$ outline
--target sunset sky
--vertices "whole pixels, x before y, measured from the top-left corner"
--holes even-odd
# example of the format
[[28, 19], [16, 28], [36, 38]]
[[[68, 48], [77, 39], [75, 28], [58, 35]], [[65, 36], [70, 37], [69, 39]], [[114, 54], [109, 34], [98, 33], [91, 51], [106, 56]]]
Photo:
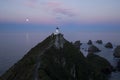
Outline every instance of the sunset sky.
[[105, 37], [104, 34], [109, 34], [109, 38], [111, 35], [111, 34], [115, 36], [112, 36], [112, 38], [116, 38], [120, 36], [120, 0], [0, 0], [0, 32], [42, 32], [52, 32], [56, 26], [59, 26], [63, 32], [68, 33], [70, 33], [74, 35], [83, 33], [84, 34], [88, 34], [90, 33], [95, 35], [94, 33], [102, 35], [103, 39]]

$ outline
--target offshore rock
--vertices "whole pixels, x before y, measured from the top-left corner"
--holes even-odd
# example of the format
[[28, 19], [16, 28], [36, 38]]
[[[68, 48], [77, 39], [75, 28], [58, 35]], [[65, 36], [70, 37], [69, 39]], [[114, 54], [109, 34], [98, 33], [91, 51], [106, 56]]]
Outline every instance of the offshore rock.
[[120, 71], [120, 59], [117, 64], [117, 70]]
[[113, 48], [113, 47], [112, 43], [108, 42], [105, 46], [107, 48]]
[[90, 45], [92, 45], [92, 41], [90, 39], [87, 44]]
[[90, 45], [89, 49], [88, 47], [88, 52], [91, 53], [100, 52], [100, 51], [96, 46], [92, 45]]
[[103, 44], [103, 41], [101, 40], [97, 40], [96, 43], [101, 44]]
[[79, 49], [80, 49], [80, 45], [81, 45], [80, 41], [75, 41], [74, 46]]
[[114, 57], [120, 58], [120, 45], [118, 46], [114, 49], [114, 54], [113, 52]]

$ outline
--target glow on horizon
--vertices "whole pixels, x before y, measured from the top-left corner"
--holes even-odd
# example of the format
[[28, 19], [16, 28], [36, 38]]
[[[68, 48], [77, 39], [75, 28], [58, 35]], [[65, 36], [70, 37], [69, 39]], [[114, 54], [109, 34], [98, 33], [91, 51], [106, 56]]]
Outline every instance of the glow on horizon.
[[44, 23], [48, 24], [53, 23], [51, 24], [63, 22], [75, 22], [79, 23], [81, 22], [85, 23], [108, 22], [118, 22], [120, 19], [120, 8], [119, 10], [120, 5], [120, 1], [118, 0], [99, 0], [76, 0], [72, 1], [66, 0], [31, 0], [3, 0], [1, 1], [0, 2], [0, 6], [1, 4], [0, 11], [0, 21], [11, 22], [9, 21], [17, 22], [21, 22], [25, 23], [24, 22], [23, 20], [27, 17], [30, 18], [30, 23]]

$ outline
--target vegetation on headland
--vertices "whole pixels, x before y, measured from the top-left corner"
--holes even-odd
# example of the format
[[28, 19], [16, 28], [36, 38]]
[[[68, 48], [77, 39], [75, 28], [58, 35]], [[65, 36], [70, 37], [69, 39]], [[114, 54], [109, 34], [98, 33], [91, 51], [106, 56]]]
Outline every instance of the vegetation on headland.
[[[40, 65], [37, 72], [38, 76], [37, 78], [41, 80], [90, 80], [108, 80], [107, 75], [110, 74], [111, 70], [111, 66], [108, 61], [103, 58], [100, 57], [93, 54], [89, 54], [86, 59], [78, 48], [77, 48], [71, 43], [64, 39], [65, 41], [63, 48], [58, 48], [57, 49], [54, 43], [56, 38], [56, 36], [62, 37], [64, 36], [60, 36], [60, 34], [58, 35], [52, 35], [47, 38], [29, 51], [24, 57], [9, 69], [6, 73], [1, 76], [3, 79], [4, 80], [34, 80], [36, 69], [36, 67], [34, 67], [38, 64], [36, 63], [40, 63]], [[62, 40], [61, 42], [63, 42]]]

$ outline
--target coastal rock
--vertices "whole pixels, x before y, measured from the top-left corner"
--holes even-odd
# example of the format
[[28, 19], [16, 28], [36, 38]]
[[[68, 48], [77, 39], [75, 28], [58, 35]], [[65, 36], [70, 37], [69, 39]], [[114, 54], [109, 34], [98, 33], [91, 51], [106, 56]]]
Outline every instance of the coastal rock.
[[101, 44], [103, 44], [102, 40], [97, 40], [96, 43]]
[[91, 53], [100, 52], [100, 51], [96, 46], [92, 45], [88, 48], [88, 52]]
[[105, 46], [107, 48], [113, 48], [113, 47], [112, 43], [108, 42]]
[[92, 45], [92, 41], [90, 39], [87, 44], [90, 45]]
[[[16, 63], [0, 77], [4, 80], [107, 80], [105, 74], [109, 73], [109, 63], [108, 63], [103, 59], [98, 57], [98, 56], [91, 55], [89, 56], [88, 54], [87, 58], [84, 57], [80, 50], [79, 50], [71, 43], [64, 38], [62, 34], [58, 33], [60, 34], [53, 34], [48, 37], [40, 43], [34, 47], [20, 60]], [[99, 51], [98, 50], [97, 48], [97, 51], [95, 47], [95, 50], [93, 45], [93, 52]], [[75, 42], [78, 43], [80, 42]]]
[[[24, 57], [15, 64], [7, 71], [1, 76], [4, 80], [89, 80], [90, 73], [91, 73], [88, 67], [89, 65], [86, 60], [82, 53], [71, 43], [64, 38], [61, 34], [56, 34], [58, 35], [51, 35], [48, 37], [43, 41], [30, 50]], [[61, 45], [62, 43], [62, 47]]]
[[[94, 69], [92, 70], [94, 75], [95, 75], [94, 78], [98, 78], [98, 79], [95, 79], [95, 80], [104, 80], [102, 78], [105, 77], [105, 75], [108, 75], [111, 74], [112, 71], [112, 67], [111, 64], [104, 58], [94, 54], [89, 54], [87, 55], [87, 59], [88, 61], [92, 66], [93, 67], [92, 69]], [[94, 72], [99, 72], [96, 74]], [[102, 73], [101, 75], [100, 73]], [[100, 75], [98, 76], [98, 75]], [[99, 78], [98, 77], [99, 77]]]
[[117, 70], [120, 71], [120, 59], [117, 64]]
[[113, 52], [114, 57], [120, 58], [120, 45], [118, 46], [114, 49], [114, 54]]
[[79, 49], [80, 49], [80, 45], [81, 45], [80, 41], [75, 41], [74, 46]]

